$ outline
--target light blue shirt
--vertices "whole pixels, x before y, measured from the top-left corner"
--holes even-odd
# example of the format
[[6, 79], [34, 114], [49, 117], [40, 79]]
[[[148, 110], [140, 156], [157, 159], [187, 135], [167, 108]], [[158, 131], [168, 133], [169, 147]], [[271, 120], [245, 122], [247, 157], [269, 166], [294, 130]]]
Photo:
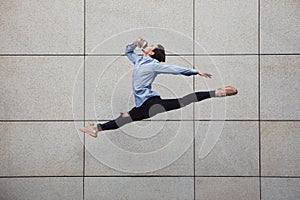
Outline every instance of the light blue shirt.
[[181, 74], [186, 76], [195, 75], [197, 74], [197, 70], [179, 66], [173, 65], [169, 65], [161, 64], [158, 60], [154, 59], [149, 56], [138, 56], [134, 51], [137, 46], [133, 43], [126, 46], [125, 54], [134, 65], [132, 77], [132, 85], [135, 101], [136, 107], [140, 107], [147, 99], [153, 96], [160, 96], [159, 94], [151, 89], [152, 83], [158, 74], [162, 73], [165, 74], [175, 74], [173, 75]]

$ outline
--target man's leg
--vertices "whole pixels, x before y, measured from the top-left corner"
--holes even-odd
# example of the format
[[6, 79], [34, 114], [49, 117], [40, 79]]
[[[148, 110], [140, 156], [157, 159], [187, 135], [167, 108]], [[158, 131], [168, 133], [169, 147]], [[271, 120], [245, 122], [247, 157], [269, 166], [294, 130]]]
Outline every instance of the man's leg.
[[96, 132], [106, 130], [116, 129], [124, 125], [133, 121], [136, 121], [144, 119], [149, 118], [159, 113], [181, 108], [193, 102], [196, 102], [213, 97], [222, 97], [234, 95], [238, 93], [237, 89], [231, 86], [227, 86], [225, 87], [221, 87], [216, 90], [206, 91], [202, 91], [189, 94], [181, 98], [177, 99], [160, 99], [160, 97], [151, 98], [145, 102], [142, 106], [137, 108], [135, 107], [126, 113], [122, 113], [119, 117], [104, 124], [98, 124], [93, 127], [89, 132], [84, 130], [81, 131], [88, 133], [94, 137], [98, 137], [97, 136]]
[[215, 97], [215, 90], [210, 90], [212, 91], [202, 91], [189, 94], [181, 98], [175, 99], [162, 99], [161, 104], [165, 110], [166, 111], [177, 109], [184, 107], [188, 105], [193, 102], [196, 102], [213, 97]]
[[121, 113], [120, 116], [113, 120], [111, 120], [103, 124], [99, 123], [98, 122], [97, 127], [98, 131], [110, 130], [117, 129], [124, 125], [133, 121], [129, 115], [127, 117], [127, 114], [123, 113]]
[[[215, 90], [206, 91], [202, 91], [189, 94], [181, 98], [177, 99], [162, 99], [160, 103], [165, 110], [166, 111], [172, 110], [184, 107], [184, 106], [188, 105], [193, 102], [196, 102], [204, 100], [209, 98], [216, 97], [222, 97], [235, 95], [239, 92], [238, 91], [235, 87], [231, 86], [224, 86], [226, 87], [221, 87]], [[158, 110], [159, 112], [159, 109], [155, 109]]]
[[102, 131], [107, 130], [117, 129], [126, 124], [134, 121], [138, 121], [144, 119], [149, 118], [148, 113], [148, 112], [145, 106], [142, 106], [138, 108], [136, 107], [132, 108], [129, 112], [123, 113], [121, 113], [119, 117], [115, 119], [110, 121], [103, 124], [97, 124], [98, 131]]
[[124, 113], [121, 113], [119, 117], [113, 120], [111, 120], [103, 124], [99, 123], [98, 124], [92, 123], [91, 122], [88, 126], [82, 127], [80, 129], [81, 131], [86, 133], [94, 137], [97, 137], [97, 133], [100, 131], [116, 129], [124, 125], [133, 121], [130, 116], [128, 112]]
[[124, 125], [133, 121], [137, 121], [148, 118], [150, 117], [148, 113], [149, 105], [151, 105], [153, 101], [151, 101], [157, 99], [155, 98], [150, 98], [144, 102], [144, 104], [139, 107], [135, 107], [130, 110], [130, 111], [125, 113], [121, 113], [119, 117], [113, 120], [111, 120], [103, 124], [97, 123], [99, 124], [93, 124], [95, 123], [90, 124], [90, 126], [80, 128], [80, 130], [84, 132], [89, 134], [94, 137], [97, 137], [97, 132], [106, 130], [110, 130], [117, 129]]

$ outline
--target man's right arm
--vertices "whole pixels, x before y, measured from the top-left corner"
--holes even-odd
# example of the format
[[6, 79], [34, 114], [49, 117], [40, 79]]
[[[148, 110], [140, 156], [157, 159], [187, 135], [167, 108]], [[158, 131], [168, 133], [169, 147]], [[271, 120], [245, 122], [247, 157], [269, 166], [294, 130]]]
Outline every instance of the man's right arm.
[[125, 54], [132, 63], [135, 64], [137, 60], [139, 57], [134, 51], [137, 46], [134, 42], [126, 46]]
[[159, 74], [172, 74], [176, 75], [179, 74], [187, 76], [193, 75], [197, 75], [198, 73], [199, 72], [195, 69], [188, 68], [180, 66], [174, 65], [156, 64], [154, 68], [154, 71]]
[[187, 76], [195, 75], [199, 75], [204, 77], [211, 78], [212, 75], [208, 73], [206, 73], [202, 71], [185, 67], [174, 65], [167, 65], [161, 64], [159, 63], [158, 65], [157, 63], [153, 69], [156, 73], [169, 74], [175, 74], [173, 75], [179, 74]]

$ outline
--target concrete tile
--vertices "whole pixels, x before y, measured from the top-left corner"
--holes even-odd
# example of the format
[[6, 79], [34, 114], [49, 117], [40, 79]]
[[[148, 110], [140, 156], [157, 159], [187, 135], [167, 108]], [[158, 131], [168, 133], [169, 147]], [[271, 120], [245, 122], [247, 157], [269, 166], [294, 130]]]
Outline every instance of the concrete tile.
[[258, 153], [259, 149], [258, 142], [258, 122], [244, 121], [228, 122], [220, 121], [202, 122], [200, 121], [195, 124], [196, 137], [195, 152], [196, 176], [258, 176]]
[[168, 53], [193, 53], [193, 0], [183, 1], [179, 0], [153, 1], [140, 0], [124, 1], [120, 0], [110, 1], [104, 1], [86, 0], [86, 38], [87, 52], [90, 53], [113, 54], [119, 54], [124, 53], [125, 47], [126, 44], [132, 42], [140, 36], [147, 40], [151, 44], [161, 44], [164, 46]]
[[251, 177], [196, 177], [196, 200], [214, 200], [218, 199], [227, 200], [259, 200], [259, 178]]
[[83, 191], [82, 186], [83, 188], [82, 178], [78, 177], [44, 177], [42, 178], [38, 177], [36, 178], [0, 178], [0, 199], [11, 200], [19, 199], [28, 200], [36, 199], [43, 200], [63, 199], [68, 200], [78, 200], [82, 199]]
[[282, 200], [280, 199], [296, 200], [300, 198], [300, 190], [299, 192], [300, 184], [300, 179], [298, 178], [262, 178], [261, 181], [261, 192], [262, 200]]
[[260, 11], [261, 19], [261, 53], [300, 53], [300, 28], [299, 24], [300, 18], [300, 1], [294, 0], [286, 0], [282, 1], [276, 0], [265, 0], [261, 1], [260, 5], [261, 13]]
[[214, 98], [195, 103], [195, 119], [217, 119], [221, 120], [226, 119], [258, 120], [258, 63], [257, 56], [200, 56], [195, 58], [195, 68], [202, 71], [212, 74], [212, 78], [211, 79], [199, 76], [195, 77], [195, 91], [215, 90], [220, 87], [228, 85], [232, 85], [238, 89], [238, 95], [221, 98]]
[[193, 167], [193, 121], [139, 121], [132, 122], [123, 126], [119, 129], [100, 132], [97, 139], [90, 136], [86, 138], [86, 149], [85, 170], [86, 174], [91, 176], [96, 175], [146, 175], [188, 175], [193, 176], [194, 172]]
[[0, 53], [38, 54], [47, 53], [83, 53], [83, 33], [84, 23], [83, 10], [84, 8], [82, 0], [78, 0], [46, 1], [31, 1], [14, 0], [10, 1], [1, 2], [0, 10], [1, 8], [0, 17], [1, 21], [0, 26], [1, 31], [0, 40], [1, 44], [0, 49]]
[[[94, 56], [88, 56], [86, 63], [86, 119], [93, 120], [97, 119], [100, 120], [109, 120], [117, 118], [120, 114], [120, 112], [127, 112], [137, 105], [135, 105], [132, 87], [132, 73], [133, 65], [125, 56], [117, 57], [108, 56], [104, 57]], [[162, 74], [157, 76], [152, 85], [152, 89], [160, 94], [162, 99], [167, 99], [180, 98], [189, 93], [193, 92], [193, 76]], [[174, 119], [178, 120], [185, 119], [193, 119], [193, 105], [191, 104], [183, 108], [158, 114], [151, 119]], [[192, 57], [179, 57], [168, 57], [165, 64], [182, 66], [192, 68]]]
[[237, 0], [217, 0], [211, 1], [199, 0], [195, 2], [195, 41], [196, 39], [195, 50], [196, 53], [215, 53], [220, 54], [224, 53], [228, 54], [233, 53], [258, 53], [258, 1], [248, 0], [241, 2]]
[[300, 170], [299, 166], [300, 160], [299, 154], [300, 150], [300, 145], [299, 147], [300, 139], [299, 131], [300, 129], [300, 122], [261, 122], [261, 168], [263, 176], [300, 176]]
[[73, 122], [1, 122], [0, 125], [1, 138], [0, 143], [0, 176], [46, 176], [83, 175], [83, 146], [81, 142], [83, 134], [77, 133]]
[[149, 199], [155, 199], [160, 200], [171, 199], [190, 200], [194, 199], [194, 182], [193, 177], [98, 177], [100, 178], [92, 177], [86, 177], [85, 180], [85, 200], [96, 199], [128, 199], [132, 200]]
[[31, 57], [0, 57], [0, 69], [1, 67], [0, 78], [1, 91], [0, 98], [0, 119], [5, 120], [48, 120], [83, 119], [83, 66], [83, 57], [46, 57], [35, 56]]
[[300, 97], [299, 88], [297, 87], [300, 83], [300, 67], [299, 69], [300, 61], [300, 56], [261, 56], [261, 61], [261, 119], [270, 120], [300, 120], [300, 106], [299, 101]]

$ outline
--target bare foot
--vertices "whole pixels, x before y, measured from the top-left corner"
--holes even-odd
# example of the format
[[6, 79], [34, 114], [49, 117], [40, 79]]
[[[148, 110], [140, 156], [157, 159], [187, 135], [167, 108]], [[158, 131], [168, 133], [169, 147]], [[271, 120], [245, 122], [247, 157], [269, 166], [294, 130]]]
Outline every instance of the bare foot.
[[215, 96], [218, 97], [222, 97], [235, 95], [239, 92], [238, 91], [235, 87], [231, 86], [224, 86], [226, 87], [221, 87], [216, 90], [215, 92]]
[[91, 135], [91, 136], [96, 138], [97, 137], [98, 129], [96, 124], [94, 123], [90, 123], [88, 126], [82, 127], [79, 129], [81, 131], [90, 135]]

